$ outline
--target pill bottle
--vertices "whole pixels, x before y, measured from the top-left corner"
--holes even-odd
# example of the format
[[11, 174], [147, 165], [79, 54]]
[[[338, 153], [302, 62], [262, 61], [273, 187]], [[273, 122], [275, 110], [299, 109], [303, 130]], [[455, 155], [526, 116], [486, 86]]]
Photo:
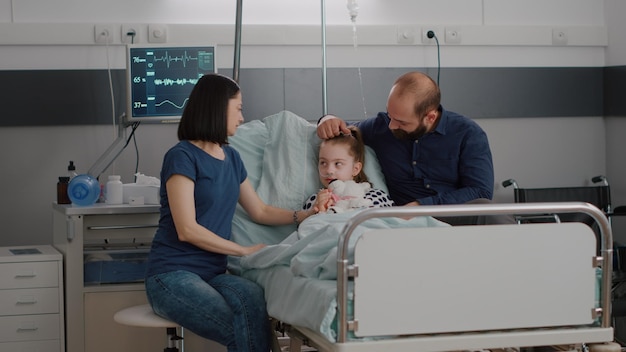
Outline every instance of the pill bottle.
[[57, 203], [60, 204], [69, 204], [72, 202], [71, 201], [68, 195], [68, 188], [70, 180], [70, 177], [65, 176], [63, 177], [59, 177], [59, 179], [57, 185]]
[[123, 200], [123, 185], [121, 181], [121, 175], [110, 175], [106, 184], [105, 189], [105, 204], [122, 204]]

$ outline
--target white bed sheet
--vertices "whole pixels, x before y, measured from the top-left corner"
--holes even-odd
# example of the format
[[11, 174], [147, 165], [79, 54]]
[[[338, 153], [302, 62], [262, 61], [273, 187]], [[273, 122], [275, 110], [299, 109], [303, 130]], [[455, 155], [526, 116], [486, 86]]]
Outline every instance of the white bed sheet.
[[[305, 327], [319, 332], [331, 341], [335, 341], [336, 333], [333, 323], [335, 319], [337, 303], [336, 298], [337, 282], [337, 245], [344, 226], [348, 219], [354, 215], [355, 211], [338, 214], [319, 214], [306, 219], [299, 228], [279, 244], [271, 245], [256, 253], [242, 258], [240, 262], [241, 270], [240, 274], [258, 283], [265, 288], [265, 294], [270, 316], [289, 324]], [[449, 225], [429, 217], [416, 217], [409, 220], [397, 218], [382, 218], [370, 219], [357, 227], [349, 242], [349, 252], [352, 251], [361, 234], [375, 229], [441, 227], [449, 227]]]

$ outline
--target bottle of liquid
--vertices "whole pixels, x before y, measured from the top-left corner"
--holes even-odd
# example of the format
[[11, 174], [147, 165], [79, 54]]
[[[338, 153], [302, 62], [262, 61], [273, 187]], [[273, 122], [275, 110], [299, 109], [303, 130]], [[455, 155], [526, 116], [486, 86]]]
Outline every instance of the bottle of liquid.
[[356, 18], [358, 14], [359, 8], [359, 6], [356, 0], [347, 0], [347, 8], [349, 11], [349, 15], [352, 22], [354, 23], [356, 22]]
[[105, 189], [105, 204], [122, 204], [123, 200], [123, 185], [121, 181], [121, 175], [110, 175], [106, 184]]
[[71, 201], [68, 194], [68, 189], [70, 178], [66, 176], [62, 176], [64, 177], [59, 177], [59, 179], [57, 185], [57, 203], [60, 204], [69, 204], [72, 202]]
[[76, 168], [73, 161], [69, 161], [69, 164], [67, 168], [68, 176], [71, 179], [78, 175], [76, 171]]

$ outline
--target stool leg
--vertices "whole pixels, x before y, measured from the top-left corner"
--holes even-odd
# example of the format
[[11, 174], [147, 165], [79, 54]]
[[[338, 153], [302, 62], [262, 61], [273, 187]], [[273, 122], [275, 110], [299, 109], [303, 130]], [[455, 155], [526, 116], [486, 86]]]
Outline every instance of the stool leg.
[[182, 337], [178, 336], [176, 328], [166, 328], [168, 345], [169, 346], [164, 349], [164, 352], [179, 352], [178, 344], [181, 339], [182, 341]]
[[270, 318], [270, 331], [271, 351], [274, 352], [280, 352], [281, 348], [278, 340], [277, 333], [278, 321], [272, 318]]

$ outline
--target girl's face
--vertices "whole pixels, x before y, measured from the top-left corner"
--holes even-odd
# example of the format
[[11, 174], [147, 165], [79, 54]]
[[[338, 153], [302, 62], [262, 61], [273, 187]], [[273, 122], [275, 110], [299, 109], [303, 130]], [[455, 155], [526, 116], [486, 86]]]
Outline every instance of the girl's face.
[[227, 111], [227, 136], [234, 136], [235, 133], [238, 126], [244, 122], [242, 111], [242, 97], [241, 92], [238, 92], [233, 98], [229, 99]]
[[349, 146], [336, 143], [322, 142], [319, 152], [318, 173], [319, 171], [320, 180], [324, 187], [328, 187], [329, 183], [334, 180], [343, 180], [341, 181], [353, 180], [356, 175], [361, 171], [362, 165], [360, 162], [356, 162], [353, 156], [349, 155]]

